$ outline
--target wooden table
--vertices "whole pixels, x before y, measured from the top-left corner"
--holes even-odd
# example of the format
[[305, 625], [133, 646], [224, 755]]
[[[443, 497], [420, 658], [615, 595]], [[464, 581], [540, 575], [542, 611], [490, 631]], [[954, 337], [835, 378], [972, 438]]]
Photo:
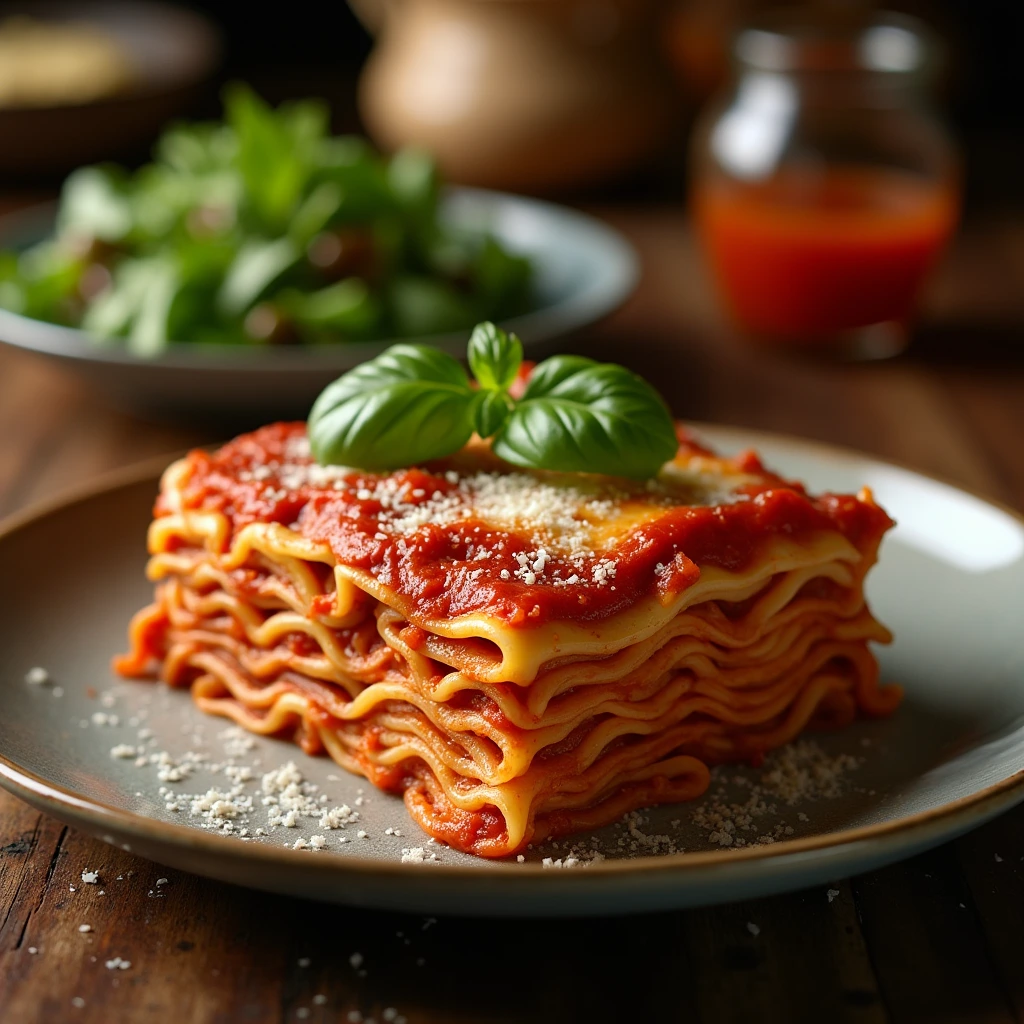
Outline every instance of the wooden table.
[[[411, 1023], [529, 1021], [877, 1022], [1008, 1022], [1024, 1020], [1024, 807], [953, 844], [896, 866], [834, 885], [840, 895], [829, 901], [825, 888], [719, 908], [583, 922], [428, 921], [265, 896], [160, 868], [87, 838], [0, 794], [0, 1021], [14, 1022], [344, 1021], [354, 1009], [380, 1023], [399, 1014]], [[588, 351], [629, 363], [658, 383], [682, 417], [788, 432], [857, 447], [951, 479], [1015, 506], [1024, 508], [1024, 220], [986, 219], [970, 223], [932, 290], [926, 327], [913, 354], [883, 365], [818, 365], [747, 351], [720, 325], [682, 213], [674, 207], [600, 209], [635, 241], [645, 261], [645, 279], [634, 300], [587, 339]], [[102, 470], [213, 438], [195, 429], [150, 425], [123, 416], [45, 363], [3, 350], [0, 360], [0, 513], [70, 488]], [[78, 881], [83, 868], [101, 868], [105, 894]], [[131, 960], [130, 970], [107, 970], [103, 961], [116, 955]], [[351, 954], [363, 954], [365, 977], [350, 968]], [[94, 930], [83, 936], [77, 926], [87, 918]]]

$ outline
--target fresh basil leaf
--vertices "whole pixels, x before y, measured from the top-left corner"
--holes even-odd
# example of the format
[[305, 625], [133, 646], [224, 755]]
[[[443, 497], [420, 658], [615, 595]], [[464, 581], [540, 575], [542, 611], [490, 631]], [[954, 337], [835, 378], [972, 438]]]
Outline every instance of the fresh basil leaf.
[[335, 183], [330, 181], [321, 183], [315, 187], [294, 212], [288, 230], [289, 237], [298, 245], [304, 247], [320, 232], [324, 229], [340, 209], [344, 196], [342, 188]]
[[148, 284], [142, 294], [138, 311], [128, 336], [128, 348], [133, 354], [145, 357], [155, 355], [163, 351], [169, 340], [169, 323], [173, 304], [179, 289], [179, 277], [177, 269], [172, 261], [157, 257], [152, 260]]
[[495, 454], [515, 465], [559, 471], [600, 473], [642, 479], [655, 475], [664, 463], [676, 455], [677, 442], [672, 419], [660, 396], [643, 379], [616, 364], [601, 364], [579, 356], [556, 356], [538, 364], [522, 398], [492, 442]]
[[62, 188], [59, 218], [59, 226], [62, 231], [70, 230], [76, 233], [110, 242], [118, 242], [127, 236], [132, 226], [132, 212], [128, 186], [124, 173], [117, 168], [99, 167], [85, 167], [72, 172]]
[[115, 272], [113, 286], [90, 307], [83, 320], [84, 329], [99, 339], [108, 339], [115, 336], [127, 336], [129, 350], [139, 356], [153, 356], [162, 351], [169, 340], [168, 327], [170, 312], [179, 287], [178, 270], [170, 260], [162, 257], [141, 258], [122, 261]]
[[151, 261], [130, 258], [123, 261], [114, 271], [113, 284], [87, 309], [82, 321], [82, 328], [97, 339], [107, 339], [125, 335], [138, 312], [146, 289], [150, 287], [153, 278]]
[[476, 256], [472, 273], [472, 277], [484, 300], [494, 316], [511, 316], [522, 310], [529, 295], [531, 279], [531, 265], [528, 259], [507, 251], [492, 237], [488, 235]]
[[483, 389], [476, 393], [472, 416], [475, 431], [481, 438], [489, 438], [499, 431], [508, 418], [514, 407], [515, 403], [506, 392], [497, 390]]
[[483, 322], [474, 328], [468, 346], [468, 361], [476, 379], [484, 389], [507, 390], [515, 379], [523, 358], [523, 349], [521, 341], [514, 333], [509, 334], [491, 322]]
[[433, 216], [439, 196], [439, 178], [433, 158], [425, 151], [414, 148], [405, 148], [396, 153], [388, 165], [388, 180], [393, 193], [400, 204], [414, 215], [426, 219]]
[[366, 223], [376, 218], [393, 216], [397, 210], [396, 200], [388, 181], [386, 165], [365, 141], [351, 136], [325, 140], [318, 148], [312, 183], [332, 182], [341, 189], [341, 202], [336, 219], [344, 223]]
[[254, 240], [244, 243], [239, 250], [222, 283], [218, 300], [218, 305], [222, 313], [229, 316], [237, 316], [249, 308], [266, 290], [300, 259], [301, 251], [288, 237], [271, 240]]
[[461, 365], [449, 355], [427, 346], [401, 344], [393, 346], [380, 356], [353, 369], [327, 387], [314, 404], [307, 426], [312, 453], [320, 464], [352, 465], [369, 470], [385, 470], [412, 465], [446, 456], [461, 448], [472, 434], [472, 410], [475, 394]]
[[426, 276], [402, 273], [395, 276], [388, 291], [388, 298], [395, 331], [398, 336], [411, 337], [445, 333], [465, 329], [475, 321], [476, 316], [471, 302], [449, 285]]
[[316, 149], [327, 133], [327, 108], [315, 101], [284, 104], [274, 110], [249, 88], [236, 83], [225, 91], [226, 118], [237, 138], [236, 168], [244, 181], [246, 198], [257, 222], [270, 232], [277, 233], [286, 228], [291, 214], [301, 199], [312, 170], [312, 163]]
[[236, 154], [237, 145], [234, 132], [222, 124], [214, 123], [201, 123], [193, 124], [177, 123], [166, 128], [156, 144], [155, 155], [159, 163], [176, 172], [185, 175], [201, 175], [214, 171], [223, 171], [229, 169]]
[[82, 273], [82, 263], [80, 257], [70, 248], [58, 241], [47, 240], [36, 244], [23, 252], [16, 259], [21, 288], [21, 307], [18, 311], [29, 317], [54, 320], [62, 323], [70, 322], [65, 312], [68, 295], [77, 291]]
[[380, 317], [380, 307], [363, 280], [357, 278], [348, 278], [309, 294], [290, 289], [274, 299], [302, 326], [335, 330], [347, 337], [362, 337], [371, 333], [378, 324]]

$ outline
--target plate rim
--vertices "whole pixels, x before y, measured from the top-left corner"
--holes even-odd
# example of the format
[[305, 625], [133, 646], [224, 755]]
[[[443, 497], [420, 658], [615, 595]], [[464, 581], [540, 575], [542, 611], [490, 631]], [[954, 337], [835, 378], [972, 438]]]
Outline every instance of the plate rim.
[[[550, 873], [538, 862], [515, 863], [505, 859], [490, 860], [485, 871], [476, 866], [432, 862], [428, 874], [439, 881], [485, 881], [501, 871], [501, 877], [535, 881], [539, 877], [553, 877], [576, 889], [617, 875], [709, 874], [728, 866], [762, 862], [781, 864], [821, 852], [840, 856], [865, 845], [898, 837], [905, 841], [896, 847], [914, 846], [915, 841], [942, 842], [971, 827], [970, 820], [976, 818], [978, 824], [1024, 800], [1024, 767], [977, 792], [898, 819], [763, 845], [604, 860], [579, 871]], [[315, 871], [318, 875], [349, 874], [371, 877], [412, 877], [421, 873], [401, 862], [350, 856], [311, 859], [307, 852], [264, 844], [252, 844], [114, 807], [48, 780], [0, 753], [0, 785], [22, 799], [37, 800], [58, 817], [64, 814], [99, 831], [115, 826], [126, 834], [199, 853], [240, 855], [249, 860]], [[686, 420], [685, 425], [714, 443], [728, 435], [749, 435], [755, 447], [761, 440], [796, 448], [833, 459], [868, 461], [956, 490], [1006, 514], [1024, 528], [1023, 513], [966, 485], [852, 448], [761, 429]], [[157, 456], [105, 473], [0, 519], [0, 545], [24, 528], [75, 505], [153, 480], [180, 454]], [[927, 834], [934, 825], [946, 825], [938, 839]]]
[[[76, 364], [110, 366], [146, 372], [168, 369], [201, 372], [260, 374], [298, 374], [350, 366], [380, 354], [386, 347], [399, 342], [430, 345], [462, 355], [470, 330], [324, 345], [271, 346], [170, 342], [165, 350], [152, 357], [142, 357], [128, 350], [121, 339], [110, 345], [92, 339], [84, 330], [0, 309], [0, 345], [36, 355]], [[526, 336], [527, 350], [595, 323], [615, 312], [634, 294], [640, 279], [640, 256], [635, 246], [622, 232], [601, 218], [575, 207], [505, 191], [449, 184], [443, 193], [450, 203], [490, 203], [501, 209], [517, 208], [572, 221], [592, 238], [599, 238], [612, 273], [610, 282], [589, 283], [563, 300], [502, 319], [501, 324]], [[56, 217], [57, 199], [20, 208], [0, 217], [0, 232], [18, 233], [50, 213]], [[553, 324], [539, 329], [532, 324], [538, 317]]]

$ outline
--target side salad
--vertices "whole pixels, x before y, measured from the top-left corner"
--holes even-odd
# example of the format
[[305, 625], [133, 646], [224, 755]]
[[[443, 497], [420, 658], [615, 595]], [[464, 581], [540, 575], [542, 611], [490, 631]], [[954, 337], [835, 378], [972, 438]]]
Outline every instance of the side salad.
[[524, 311], [529, 301], [531, 270], [528, 260], [507, 251], [491, 236], [456, 231], [439, 216], [439, 178], [429, 155], [407, 149], [386, 160], [361, 137], [330, 135], [328, 109], [318, 101], [292, 102], [273, 109], [243, 85], [225, 91], [225, 122], [176, 125], [166, 130], [156, 145], [154, 162], [132, 173], [114, 166], [85, 167], [73, 173], [63, 186], [55, 235], [22, 252], [0, 252], [0, 306], [29, 317], [82, 328], [103, 344], [121, 344], [140, 356], [156, 356], [170, 344], [332, 344], [350, 341], [421, 336], [464, 329]]

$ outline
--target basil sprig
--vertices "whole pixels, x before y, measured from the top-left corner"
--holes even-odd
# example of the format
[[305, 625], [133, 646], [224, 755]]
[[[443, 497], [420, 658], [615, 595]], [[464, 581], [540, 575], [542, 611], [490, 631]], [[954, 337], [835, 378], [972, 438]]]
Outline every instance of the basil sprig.
[[342, 376], [322, 391], [311, 412], [307, 426], [312, 453], [320, 464], [348, 465], [369, 470], [387, 470], [444, 457], [460, 449], [474, 432], [491, 440], [494, 454], [519, 467], [557, 471], [597, 473], [641, 479], [652, 477], [678, 450], [672, 418], [659, 395], [646, 381], [621, 366], [570, 355], [554, 356], [536, 365], [521, 399], [514, 399], [509, 392], [518, 375], [523, 356], [521, 340], [488, 322], [474, 328], [466, 354], [478, 387], [474, 388], [461, 364], [451, 356], [425, 345], [399, 344]]

